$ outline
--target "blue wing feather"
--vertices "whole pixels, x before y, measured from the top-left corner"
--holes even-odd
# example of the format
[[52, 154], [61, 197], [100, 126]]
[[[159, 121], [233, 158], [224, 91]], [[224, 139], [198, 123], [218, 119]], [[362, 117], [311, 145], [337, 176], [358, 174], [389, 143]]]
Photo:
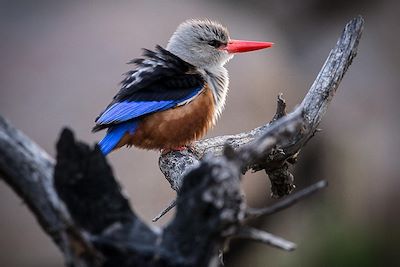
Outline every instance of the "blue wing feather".
[[111, 105], [97, 120], [97, 124], [114, 124], [108, 130], [106, 135], [99, 143], [100, 148], [104, 155], [106, 155], [112, 151], [126, 133], [134, 134], [137, 128], [139, 120], [139, 117], [153, 112], [162, 111], [173, 107], [195, 96], [200, 92], [203, 86], [194, 89], [193, 92], [184, 98], [177, 100], [153, 101], [125, 101]]
[[129, 122], [122, 123], [115, 126], [110, 127], [108, 130], [106, 135], [99, 143], [100, 148], [103, 154], [106, 155], [111, 152], [122, 138], [127, 132], [132, 133], [134, 133], [137, 127], [138, 122], [136, 121], [127, 121]]
[[137, 118], [144, 115], [151, 113], [168, 109], [173, 107], [195, 96], [203, 87], [202, 85], [201, 87], [195, 88], [193, 90], [190, 94], [185, 97], [181, 99], [175, 100], [151, 101], [126, 101], [115, 103], [105, 110], [101, 116], [97, 119], [96, 124], [109, 124], [121, 122]]
[[138, 102], [134, 101], [133, 102], [125, 101], [118, 103], [114, 104], [110, 107], [101, 115], [97, 121], [98, 124], [109, 124], [128, 120], [139, 117], [146, 114], [153, 112], [170, 108], [174, 105], [176, 101], [172, 100], [166, 101], [142, 101]]

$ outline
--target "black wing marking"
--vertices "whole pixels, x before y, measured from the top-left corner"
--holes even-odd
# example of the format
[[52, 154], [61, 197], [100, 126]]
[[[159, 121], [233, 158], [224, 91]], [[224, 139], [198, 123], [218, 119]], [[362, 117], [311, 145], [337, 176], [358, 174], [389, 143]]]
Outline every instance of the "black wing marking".
[[182, 98], [191, 92], [192, 88], [197, 88], [205, 83], [200, 73], [197, 72], [195, 67], [159, 46], [156, 46], [156, 52], [145, 49], [143, 55], [145, 58], [136, 59], [130, 62], [138, 65], [135, 70], [126, 73], [126, 77], [121, 83], [121, 89], [114, 98], [114, 102], [118, 102], [126, 100], [134, 101], [137, 100], [174, 100]]

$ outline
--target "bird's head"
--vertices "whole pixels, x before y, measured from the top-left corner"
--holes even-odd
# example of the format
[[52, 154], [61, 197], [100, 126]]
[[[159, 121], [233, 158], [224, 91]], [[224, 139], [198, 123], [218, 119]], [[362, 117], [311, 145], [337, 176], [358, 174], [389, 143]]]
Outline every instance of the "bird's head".
[[228, 30], [220, 24], [209, 20], [187, 20], [178, 26], [178, 27], [170, 39], [167, 46], [167, 50], [193, 65], [202, 68], [211, 68], [224, 65], [236, 53], [251, 51], [271, 47], [274, 43], [266, 42], [259, 42], [236, 40], [230, 39]]

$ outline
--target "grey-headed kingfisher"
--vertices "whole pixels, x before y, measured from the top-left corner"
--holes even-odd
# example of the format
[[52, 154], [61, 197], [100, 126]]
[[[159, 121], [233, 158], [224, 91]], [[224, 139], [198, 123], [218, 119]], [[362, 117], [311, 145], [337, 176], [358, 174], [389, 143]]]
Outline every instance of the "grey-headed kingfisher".
[[127, 73], [119, 91], [105, 110], [97, 117], [94, 132], [107, 128], [107, 135], [98, 143], [104, 155], [123, 146], [134, 146], [145, 149], [158, 149], [165, 151], [179, 149], [204, 136], [209, 129], [215, 124], [224, 107], [229, 83], [228, 74], [224, 66], [236, 53], [251, 51], [271, 47], [273, 43], [236, 40], [230, 39], [227, 29], [218, 23], [207, 20], [189, 20], [180, 24], [170, 39], [166, 49], [156, 45], [156, 51], [144, 50], [143, 58], [130, 61], [136, 65], [135, 69]]

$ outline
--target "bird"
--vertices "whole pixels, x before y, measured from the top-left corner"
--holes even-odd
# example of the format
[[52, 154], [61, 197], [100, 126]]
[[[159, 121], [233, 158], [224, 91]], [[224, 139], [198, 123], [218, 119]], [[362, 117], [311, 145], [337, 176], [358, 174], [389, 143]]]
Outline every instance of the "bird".
[[203, 137], [215, 124], [224, 108], [229, 84], [228, 72], [224, 66], [235, 54], [272, 47], [273, 43], [239, 40], [231, 39], [227, 28], [218, 22], [207, 19], [189, 19], [179, 25], [168, 41], [166, 49], [157, 44], [154, 50], [143, 49], [143, 57], [132, 60], [127, 64], [135, 64], [134, 69], [126, 73], [119, 90], [111, 102], [100, 115], [96, 118], [93, 133], [107, 128], [106, 135], [98, 144], [104, 155], [123, 146], [134, 146], [142, 149], [153, 150], [159, 150], [163, 153], [176, 150], [182, 150], [188, 147], [195, 141]]

